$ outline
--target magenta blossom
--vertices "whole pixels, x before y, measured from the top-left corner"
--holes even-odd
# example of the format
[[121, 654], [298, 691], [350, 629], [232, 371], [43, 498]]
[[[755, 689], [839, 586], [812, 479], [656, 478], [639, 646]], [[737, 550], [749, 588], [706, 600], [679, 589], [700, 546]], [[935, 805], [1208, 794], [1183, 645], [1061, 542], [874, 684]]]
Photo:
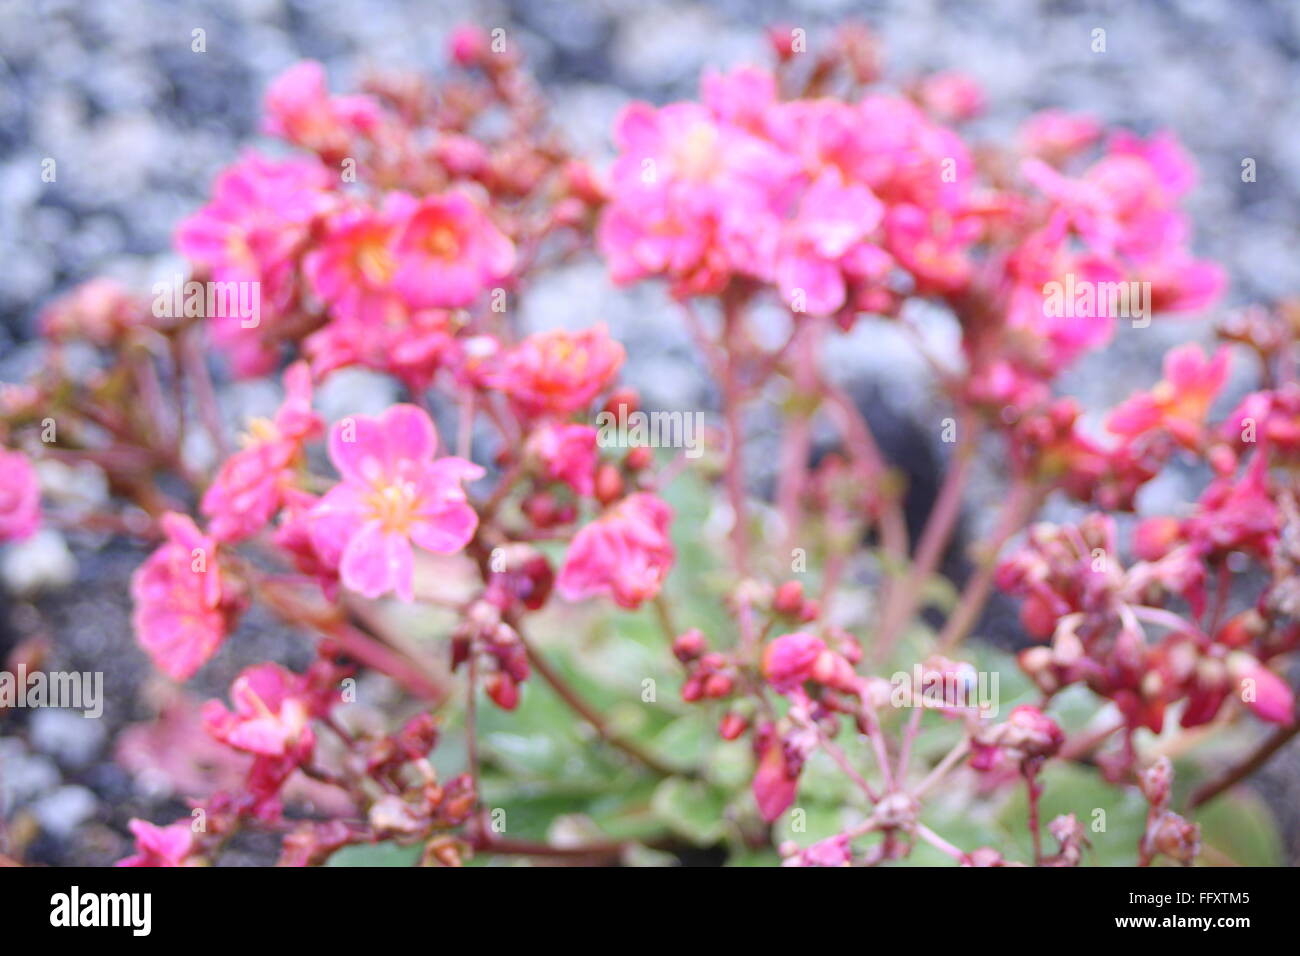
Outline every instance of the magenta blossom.
[[229, 711], [221, 701], [210, 700], [203, 707], [204, 726], [212, 736], [231, 747], [261, 756], [284, 757], [300, 762], [312, 752], [314, 736], [310, 726], [310, 703], [302, 692], [302, 681], [300, 677], [273, 663], [265, 663], [247, 669], [232, 683], [230, 694], [234, 709]]
[[798, 687], [811, 678], [818, 659], [826, 649], [825, 641], [814, 635], [802, 631], [778, 637], [769, 643], [764, 651], [762, 667], [764, 676], [777, 691], [784, 692]]
[[188, 516], [169, 511], [161, 520], [167, 539], [136, 571], [132, 577], [131, 590], [135, 605], [133, 623], [138, 641], [160, 670], [179, 682], [188, 679], [214, 654], [229, 630], [228, 616], [231, 603], [223, 593], [222, 575], [217, 562], [217, 541], [202, 533]]
[[335, 424], [329, 437], [329, 456], [343, 478], [311, 511], [311, 534], [318, 553], [328, 561], [336, 556], [342, 582], [348, 588], [373, 599], [394, 591], [404, 602], [413, 600], [413, 544], [431, 552], [448, 554], [460, 551], [474, 535], [479, 519], [468, 503], [460, 482], [479, 479], [484, 473], [481, 467], [458, 457], [435, 458], [437, 432], [428, 414], [415, 405], [394, 405], [377, 419], [361, 416]]
[[343, 96], [331, 97], [328, 93], [324, 70], [319, 62], [303, 61], [282, 73], [272, 82], [265, 95], [266, 118], [264, 124], [266, 132], [318, 153], [335, 154], [347, 148], [355, 134], [373, 129], [380, 122], [381, 112], [378, 102], [366, 96]]
[[0, 448], [0, 474], [4, 474], [4, 480], [0, 487], [0, 541], [25, 539], [38, 528], [40, 517], [40, 491], [36, 471], [23, 453]]
[[572, 541], [557, 583], [559, 592], [566, 600], [577, 601], [598, 594], [608, 595], [622, 607], [632, 609], [656, 595], [673, 563], [675, 554], [668, 533], [673, 511], [661, 499], [650, 493], [637, 493], [628, 497], [579, 531]]
[[584, 425], [557, 423], [545, 423], [529, 436], [526, 452], [537, 460], [545, 477], [549, 480], [563, 482], [580, 496], [591, 496], [594, 490], [594, 478], [597, 462], [597, 434], [594, 428]]
[[311, 408], [311, 378], [306, 364], [299, 362], [288, 368], [284, 374], [286, 398], [273, 420], [258, 419], [252, 423], [247, 447], [226, 460], [213, 483], [203, 495], [201, 510], [209, 519], [212, 536], [221, 541], [238, 541], [260, 531], [280, 508], [285, 490], [292, 482], [295, 464], [301, 455], [303, 443], [321, 432], [323, 423]]
[[515, 265], [514, 245], [492, 222], [479, 206], [466, 193], [453, 191], [441, 196], [428, 196], [412, 211], [395, 246], [397, 262], [393, 285], [411, 307], [450, 308], [467, 306], [488, 288], [505, 280]]
[[136, 840], [136, 854], [118, 861], [116, 867], [175, 867], [195, 865], [190, 859], [196, 848], [191, 821], [184, 819], [165, 827], [159, 827], [141, 819], [131, 819], [128, 825]]

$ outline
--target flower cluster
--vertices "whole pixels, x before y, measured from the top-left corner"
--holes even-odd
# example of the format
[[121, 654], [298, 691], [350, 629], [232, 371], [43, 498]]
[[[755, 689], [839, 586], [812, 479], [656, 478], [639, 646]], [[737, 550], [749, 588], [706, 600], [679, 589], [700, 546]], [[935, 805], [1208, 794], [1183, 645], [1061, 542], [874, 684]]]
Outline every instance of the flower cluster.
[[[1196, 257], [1183, 201], [1196, 180], [1191, 160], [1169, 132], [1143, 138], [1058, 110], [1030, 116], [1011, 144], [975, 144], [956, 129], [984, 108], [983, 92], [964, 74], [945, 73], [885, 87], [875, 37], [848, 26], [807, 56], [780, 28], [770, 33], [778, 65], [707, 74], [698, 102], [627, 106], [612, 131], [618, 154], [606, 174], [569, 152], [511, 46], [470, 27], [450, 40], [456, 71], [436, 88], [414, 77], [374, 76], [358, 95], [332, 95], [319, 64], [296, 65], [266, 91], [264, 131], [296, 150], [284, 159], [250, 149], [217, 177], [209, 199], [174, 236], [203, 294], [144, 299], [105, 279], [83, 284], [44, 311], [48, 358], [29, 383], [0, 389], [0, 542], [22, 542], [46, 520], [140, 539], [151, 549], [131, 580], [134, 637], [159, 671], [178, 684], [239, 655], [250, 607], [316, 639], [311, 661], [246, 665], [222, 699], [194, 705], [190, 740], [225, 777], [192, 798], [193, 816], [163, 827], [132, 819], [133, 866], [208, 864], [243, 827], [281, 833], [283, 865], [314, 865], [361, 843], [420, 846], [422, 863], [456, 865], [475, 852], [614, 859], [631, 849], [627, 838], [574, 846], [504, 837], [483, 798], [522, 765], [529, 799], [591, 789], [568, 778], [613, 762], [655, 784], [594, 788], [637, 821], [689, 800], [723, 808], [714, 822], [673, 820], [657, 842], [729, 843], [791, 866], [876, 865], [931, 851], [963, 866], [1078, 866], [1096, 849], [1073, 813], [1040, 825], [1041, 802], [1067, 768], [1141, 790], [1150, 809], [1136, 859], [1193, 862], [1204, 842], [1198, 826], [1172, 809], [1171, 773], [1150, 742], [1179, 728], [1273, 725], [1259, 755], [1198, 790], [1187, 811], [1225, 791], [1295, 732], [1296, 709], [1285, 666], [1300, 644], [1300, 397], [1295, 365], [1300, 308], [1249, 309], [1225, 319], [1214, 351], [1190, 342], [1167, 354], [1162, 381], [1113, 408], [1096, 429], [1055, 383], [1081, 355], [1145, 328], [1152, 314], [1205, 310], [1223, 291], [1223, 270]], [[619, 377], [628, 354], [596, 315], [543, 331], [523, 327], [517, 305], [537, 276], [595, 250], [617, 284], [663, 279], [680, 307], [721, 411], [698, 456], [604, 442], [596, 421], [649, 411]], [[915, 340], [951, 413], [956, 451], [920, 536], [911, 542], [902, 479], [858, 406], [820, 361], [843, 331], [864, 320], [892, 323]], [[936, 581], [960, 523], [969, 463], [982, 450], [1004, 464], [1008, 494], [966, 580]], [[961, 648], [997, 588], [1020, 600], [1021, 646], [1016, 703], [999, 719], [982, 656]], [[943, 835], [945, 805], [1008, 800], [1024, 784], [1030, 852], [1006, 841], [962, 849]], [[212, 372], [281, 381], [283, 402], [232, 447]], [[754, 501], [744, 410], [774, 394], [784, 395], [771, 503]], [[401, 397], [381, 409], [327, 415], [319, 389], [349, 367], [384, 374]], [[41, 484], [67, 462], [101, 471], [112, 494], [102, 508], [71, 510]], [[1176, 515], [1139, 514], [1140, 493], [1173, 466], [1205, 477], [1199, 497]], [[956, 366], [937, 359], [907, 306], [918, 301], [947, 312], [962, 342]], [[715, 768], [669, 748], [695, 719], [724, 756]], [[830, 799], [835, 826], [804, 841], [782, 821]], [[1096, 509], [1073, 522], [1033, 522], [1052, 496]], [[1254, 356], [1260, 388], [1229, 401], [1240, 355]], [[467, 736], [441, 760], [464, 762], [441, 774], [430, 758], [445, 725]], [[551, 703], [594, 730], [547, 738]], [[402, 702], [383, 708], [357, 700], [377, 674]], [[1068, 690], [1089, 700], [1093, 719], [1080, 727], [1059, 703]], [[811, 436], [825, 425], [839, 445], [814, 463]], [[483, 732], [480, 694], [513, 730]], [[559, 756], [576, 738], [592, 749], [591, 761]], [[308, 799], [321, 812], [304, 820], [290, 810]], [[532, 773], [563, 773], [554, 792]]]

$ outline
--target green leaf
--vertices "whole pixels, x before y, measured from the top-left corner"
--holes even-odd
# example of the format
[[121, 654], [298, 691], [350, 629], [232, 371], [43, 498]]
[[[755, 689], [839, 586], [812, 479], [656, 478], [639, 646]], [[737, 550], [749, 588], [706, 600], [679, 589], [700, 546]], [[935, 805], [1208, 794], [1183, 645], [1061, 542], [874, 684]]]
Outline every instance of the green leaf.
[[1282, 839], [1270, 810], [1259, 797], [1249, 790], [1239, 789], [1232, 793], [1226, 793], [1205, 807], [1194, 812], [1191, 818], [1201, 826], [1203, 844], [1206, 848], [1198, 862], [1205, 864], [1235, 863], [1246, 866], [1282, 866]]
[[719, 791], [705, 783], [674, 777], [664, 780], [653, 793], [652, 806], [659, 820], [678, 836], [697, 846], [707, 846], [719, 842], [728, 832], [728, 824], [725, 818], [726, 800]]
[[416, 865], [422, 852], [422, 846], [401, 846], [391, 843], [371, 844], [346, 847], [333, 854], [325, 865], [332, 867], [410, 867]]

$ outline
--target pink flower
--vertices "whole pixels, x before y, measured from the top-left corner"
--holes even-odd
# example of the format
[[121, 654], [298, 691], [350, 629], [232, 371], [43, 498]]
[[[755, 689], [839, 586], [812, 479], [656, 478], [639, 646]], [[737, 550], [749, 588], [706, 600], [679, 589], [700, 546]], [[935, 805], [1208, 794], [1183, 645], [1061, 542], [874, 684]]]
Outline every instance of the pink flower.
[[188, 516], [169, 511], [161, 520], [167, 540], [134, 573], [130, 587], [135, 604], [133, 623], [138, 641], [160, 670], [179, 682], [188, 679], [214, 654], [228, 632], [231, 603], [223, 593], [222, 575], [217, 562], [217, 541], [203, 535]]
[[214, 539], [225, 542], [237, 541], [255, 534], [269, 522], [281, 505], [284, 488], [292, 483], [296, 464], [301, 455], [303, 443], [321, 433], [324, 424], [311, 408], [311, 378], [306, 363], [299, 362], [289, 367], [284, 374], [286, 399], [272, 421], [261, 419], [253, 421], [247, 446], [227, 459], [202, 498], [201, 512], [210, 519], [209, 527]]
[[259, 283], [259, 313], [257, 326], [243, 326], [248, 317], [215, 316], [212, 331], [218, 344], [231, 351], [238, 374], [264, 374], [275, 362], [274, 320], [285, 310], [294, 292], [295, 258], [313, 219], [324, 207], [332, 178], [324, 166], [314, 160], [272, 161], [250, 151], [217, 178], [211, 202], [178, 226], [174, 240], [179, 251], [206, 270], [215, 282]]
[[412, 405], [394, 405], [377, 419], [361, 416], [336, 423], [329, 437], [329, 456], [343, 478], [311, 511], [311, 534], [317, 552], [328, 564], [336, 556], [343, 585], [372, 599], [393, 591], [404, 601], [412, 601], [413, 544], [434, 553], [458, 553], [474, 535], [478, 517], [468, 503], [460, 482], [480, 478], [484, 469], [458, 457], [435, 459], [437, 432], [427, 413]]
[[114, 280], [103, 278], [96, 278], [81, 284], [57, 300], [43, 311], [40, 321], [42, 335], [57, 341], [82, 338], [100, 346], [109, 346], [125, 332], [142, 323], [147, 315], [146, 304]]
[[1267, 442], [1270, 447], [1290, 456], [1300, 454], [1300, 386], [1291, 381], [1274, 390], [1257, 392], [1247, 395], [1221, 426], [1222, 434], [1231, 442], [1244, 445], [1253, 442]]
[[819, 658], [826, 649], [825, 643], [817, 636], [803, 632], [781, 635], [768, 644], [764, 651], [762, 663], [763, 675], [776, 690], [783, 692], [797, 688], [813, 677], [813, 671]]
[[606, 594], [622, 607], [633, 609], [657, 594], [673, 562], [675, 553], [668, 535], [672, 514], [670, 507], [652, 493], [637, 493], [628, 497], [579, 531], [572, 541], [557, 583], [558, 591], [568, 601], [578, 601], [597, 594]]
[[586, 497], [593, 494], [595, 469], [597, 464], [597, 434], [594, 428], [584, 425], [548, 422], [540, 426], [528, 439], [527, 454], [535, 458], [540, 464], [542, 472], [547, 480], [564, 482], [578, 495]]
[[329, 305], [334, 317], [374, 326], [403, 317], [406, 311], [405, 301], [395, 290], [394, 281], [399, 265], [395, 245], [418, 202], [404, 193], [394, 192], [386, 196], [382, 213], [360, 206], [353, 206], [331, 218], [324, 240], [303, 259], [303, 268], [314, 292]]
[[506, 355], [493, 375], [494, 380], [527, 415], [538, 416], [549, 414], [564, 416], [586, 409], [595, 397], [611, 383], [622, 365], [626, 354], [622, 345], [610, 338], [604, 324], [575, 333], [557, 329], [531, 335]]
[[[797, 867], [845, 867], [852, 864], [852, 850], [849, 838], [842, 833], [817, 842], [802, 850], [792, 849], [782, 862], [782, 866]], [[782, 852], [787, 853], [783, 847]]]
[[0, 486], [0, 541], [25, 539], [35, 532], [40, 522], [40, 488], [36, 472], [24, 453], [0, 449], [0, 473], [5, 477]]
[[1021, 147], [1026, 153], [1040, 156], [1053, 162], [1068, 158], [1095, 143], [1101, 136], [1102, 128], [1095, 118], [1082, 114], [1073, 114], [1053, 108], [1034, 114], [1020, 129], [1019, 136]]
[[378, 103], [366, 96], [329, 97], [324, 70], [319, 62], [303, 61], [280, 74], [268, 88], [265, 98], [265, 131], [309, 150], [333, 157], [346, 151], [356, 132], [372, 129], [380, 121], [381, 113]]
[[1261, 450], [1256, 452], [1241, 476], [1227, 475], [1213, 481], [1200, 498], [1197, 512], [1185, 521], [1183, 531], [1188, 541], [1201, 554], [1222, 556], [1233, 550], [1243, 550], [1265, 558], [1271, 555], [1281, 530], [1282, 516], [1269, 487], [1268, 458]]
[[824, 174], [802, 195], [797, 218], [788, 226], [777, 254], [775, 272], [784, 299], [798, 309], [816, 315], [829, 315], [841, 308], [846, 301], [846, 285], [841, 263], [857, 254], [882, 221], [884, 206], [864, 185], [842, 185], [834, 174]]
[[918, 86], [917, 97], [923, 107], [943, 122], [952, 122], [974, 118], [984, 111], [985, 103], [983, 91], [975, 80], [966, 74], [954, 71], [948, 71], [931, 75], [922, 80]]
[[1295, 720], [1295, 698], [1290, 686], [1280, 677], [1249, 654], [1238, 652], [1231, 655], [1228, 660], [1228, 669], [1246, 706], [1259, 718], [1267, 722], [1289, 725]]
[[1013, 709], [1004, 723], [980, 727], [973, 735], [971, 764], [974, 769], [982, 771], [997, 770], [1009, 764], [1039, 763], [1059, 750], [1064, 741], [1064, 734], [1057, 723], [1037, 708], [1021, 704]]
[[298, 763], [308, 758], [314, 745], [314, 735], [309, 723], [311, 715], [310, 703], [303, 693], [303, 680], [275, 663], [264, 663], [244, 670], [231, 685], [230, 696], [235, 709], [232, 713], [221, 701], [210, 700], [203, 707], [204, 727], [214, 738], [234, 748], [261, 756], [287, 758]]
[[1227, 347], [1220, 347], [1209, 359], [1198, 345], [1192, 343], [1172, 349], [1164, 358], [1164, 377], [1150, 393], [1139, 393], [1112, 411], [1107, 423], [1107, 429], [1116, 434], [1132, 438], [1158, 430], [1165, 430], [1182, 445], [1194, 449], [1200, 445], [1210, 405], [1226, 383], [1229, 369], [1229, 353]]
[[316, 578], [328, 600], [335, 601], [338, 594], [340, 549], [331, 543], [329, 551], [323, 555], [318, 549], [312, 532], [315, 522], [312, 513], [320, 498], [295, 488], [286, 488], [283, 492], [283, 514], [281, 522], [273, 537], [276, 546], [286, 551], [294, 565], [301, 573]]
[[761, 133], [766, 121], [767, 111], [777, 103], [777, 80], [770, 71], [750, 66], [738, 68], [728, 73], [706, 72], [701, 82], [702, 101], [719, 120]]
[[461, 24], [454, 28], [448, 42], [448, 48], [453, 59], [462, 66], [472, 66], [479, 63], [488, 55], [490, 48], [490, 41], [487, 33], [479, 26], [472, 24]]
[[412, 307], [453, 308], [468, 305], [486, 289], [506, 279], [514, 267], [515, 253], [513, 244], [491, 221], [472, 199], [463, 192], [453, 191], [440, 196], [427, 196], [412, 210], [396, 243], [397, 271], [393, 278], [394, 287]]
[[793, 803], [797, 793], [799, 778], [805, 756], [798, 748], [788, 747], [773, 725], [769, 724], [758, 730], [755, 736], [755, 750], [758, 762], [752, 782], [752, 791], [762, 818], [769, 823], [775, 820]]
[[132, 818], [128, 825], [135, 838], [136, 854], [118, 861], [115, 865], [122, 867], [178, 867], [192, 865], [190, 857], [197, 850], [190, 820], [184, 819], [165, 827], [159, 827], [146, 821]]
[[311, 361], [313, 373], [319, 378], [339, 368], [357, 365], [385, 372], [399, 379], [417, 394], [427, 390], [439, 368], [450, 365], [455, 368], [462, 355], [453, 318], [447, 311], [431, 309], [409, 312], [403, 308], [388, 311], [383, 321], [371, 323], [349, 319], [337, 318], [307, 338], [303, 346]]
[[928, 211], [915, 205], [901, 204], [891, 209], [886, 220], [887, 247], [902, 266], [914, 275], [923, 288], [932, 288], [942, 292], [954, 292], [964, 287], [970, 279], [971, 264], [966, 251], [973, 236], [967, 236], [964, 230], [941, 229]]

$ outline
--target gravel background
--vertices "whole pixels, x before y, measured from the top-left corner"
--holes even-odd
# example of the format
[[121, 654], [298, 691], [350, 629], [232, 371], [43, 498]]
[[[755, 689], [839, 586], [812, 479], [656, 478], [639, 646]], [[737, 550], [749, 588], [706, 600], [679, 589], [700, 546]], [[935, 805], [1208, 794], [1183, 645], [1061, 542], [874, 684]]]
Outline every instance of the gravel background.
[[[876, 27], [885, 39], [889, 75], [897, 80], [926, 69], [962, 68], [986, 85], [991, 112], [972, 128], [987, 139], [1006, 135], [1031, 110], [1051, 105], [1084, 110], [1142, 131], [1175, 129], [1200, 164], [1203, 177], [1192, 203], [1200, 253], [1220, 259], [1231, 272], [1233, 304], [1266, 299], [1299, 289], [1300, 115], [1300, 4], [1278, 0], [953, 3], [938, 0], [672, 3], [594, 2], [421, 3], [416, 0], [61, 1], [0, 0], [0, 381], [16, 378], [36, 359], [29, 342], [37, 310], [54, 294], [90, 276], [108, 273], [142, 288], [176, 270], [167, 246], [174, 223], [202, 202], [213, 175], [255, 134], [261, 93], [271, 76], [304, 56], [325, 61], [334, 89], [346, 90], [369, 65], [440, 70], [448, 30], [462, 20], [503, 27], [524, 46], [577, 147], [607, 156], [610, 120], [630, 97], [664, 100], [692, 95], [701, 67], [766, 59], [762, 28], [775, 21], [804, 27], [816, 43], [818, 27], [856, 16]], [[111, 762], [111, 742], [122, 723], [146, 718], [157, 704], [129, 636], [126, 579], [140, 555], [121, 546], [47, 533], [23, 551], [0, 554], [0, 576], [41, 592], [33, 602], [0, 596], [0, 653], [19, 635], [46, 631], [54, 637], [53, 667], [107, 667], [109, 710], [102, 722], [53, 712], [10, 715], [0, 727], [0, 821], [36, 820], [41, 831], [29, 855], [50, 862], [105, 862], [121, 854], [122, 823], [133, 813], [161, 820], [180, 808]], [[605, 319], [630, 348], [629, 376], [656, 403], [699, 408], [711, 401], [674, 321], [664, 321], [660, 290], [613, 291], [593, 264], [576, 266], [540, 284], [525, 306], [529, 323], [582, 325]], [[933, 410], [915, 359], [887, 330], [864, 323], [835, 350], [836, 368], [849, 379], [877, 382], [876, 397], [896, 422], [925, 422]], [[1123, 334], [1105, 356], [1082, 364], [1064, 385], [1099, 410], [1151, 378], [1167, 345], [1206, 332], [1207, 323], [1173, 322]], [[199, 691], [220, 689], [241, 665], [270, 655], [286, 661], [303, 650], [253, 623], [205, 672]], [[1279, 808], [1295, 803], [1295, 749], [1274, 764], [1264, 787]], [[275, 401], [267, 388], [240, 386], [222, 394], [230, 418]], [[898, 424], [896, 442], [917, 463], [929, 458], [927, 431]], [[1153, 491], [1158, 500], [1185, 499], [1192, 488], [1176, 473]], [[355, 399], [364, 380], [344, 377], [334, 401]], [[1300, 824], [1285, 819], [1291, 856], [1300, 855]], [[1092, 30], [1106, 29], [1107, 52], [1091, 52]], [[1241, 182], [1242, 159], [1257, 163], [1257, 182]], [[57, 182], [42, 183], [41, 164], [56, 159]], [[206, 53], [190, 51], [195, 28], [206, 30]], [[996, 498], [996, 481], [977, 488], [977, 501]], [[985, 515], [975, 507], [969, 524], [976, 535]], [[261, 858], [256, 845], [235, 861]], [[51, 477], [77, 486], [77, 476]]]

